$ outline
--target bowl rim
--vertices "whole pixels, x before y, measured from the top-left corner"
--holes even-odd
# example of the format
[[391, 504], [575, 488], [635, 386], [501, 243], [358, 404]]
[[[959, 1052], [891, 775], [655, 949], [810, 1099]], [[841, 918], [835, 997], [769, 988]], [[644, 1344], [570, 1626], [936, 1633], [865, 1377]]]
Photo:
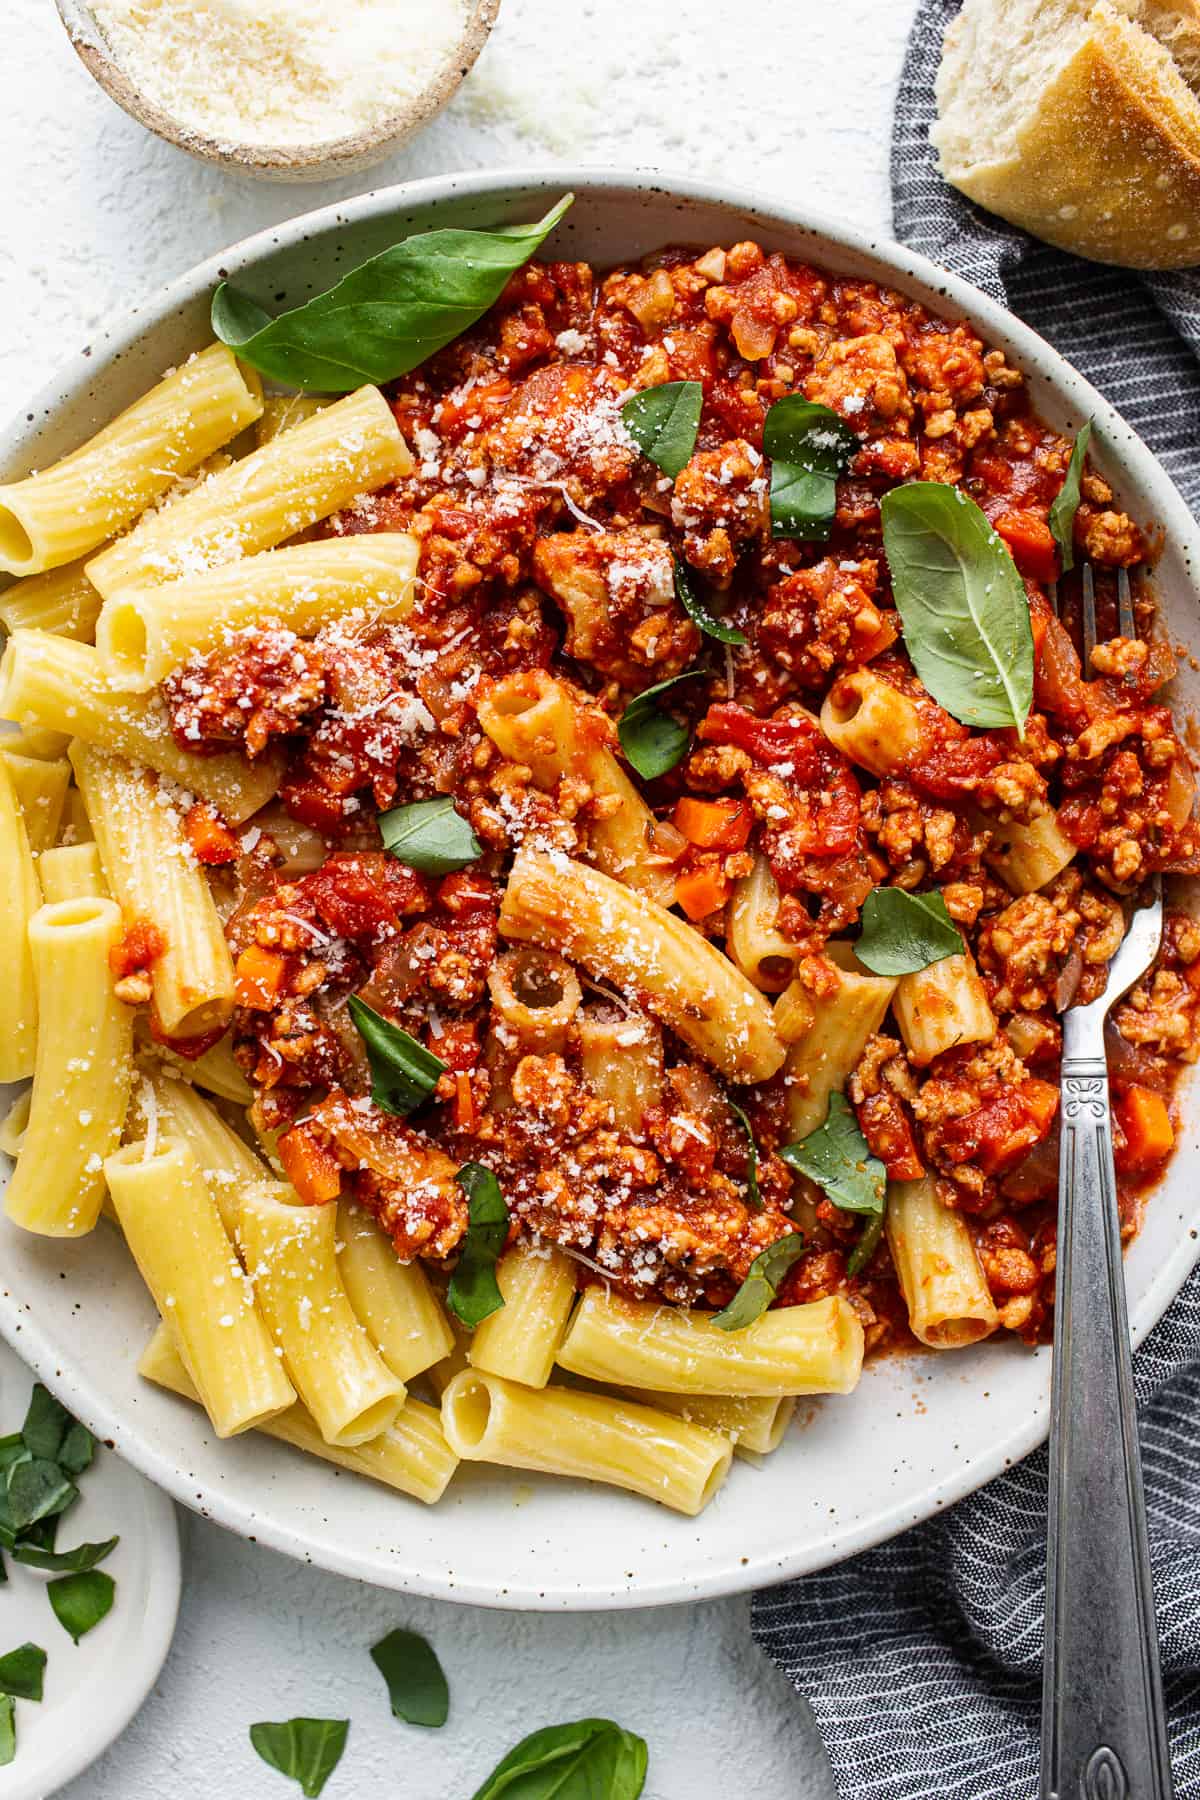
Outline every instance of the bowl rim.
[[134, 120], [162, 140], [202, 160], [243, 174], [327, 180], [365, 168], [402, 145], [442, 109], [474, 66], [496, 21], [502, 0], [469, 0], [462, 30], [439, 61], [426, 87], [373, 126], [341, 137], [291, 145], [259, 145], [240, 143], [194, 131], [142, 92], [118, 60], [88, 0], [55, 0], [55, 6], [73, 49], [103, 92]]
[[[351, 230], [365, 222], [455, 200], [539, 203], [568, 190], [584, 196], [618, 195], [635, 204], [639, 195], [705, 204], [747, 217], [768, 235], [773, 225], [812, 235], [815, 260], [836, 264], [839, 252], [880, 262], [898, 289], [914, 286], [922, 300], [967, 320], [1012, 354], [1026, 372], [1046, 380], [1099, 429], [1093, 446], [1113, 445], [1151, 493], [1159, 522], [1174, 540], [1190, 573], [1200, 569], [1200, 530], [1166, 471], [1115, 408], [1044, 339], [990, 296], [884, 234], [871, 235], [805, 206], [653, 167], [535, 166], [427, 177], [394, 185], [297, 215], [237, 242], [99, 325], [86, 348], [69, 357], [0, 432], [0, 456], [60, 409], [63, 391], [77, 392], [98, 367], [120, 357], [151, 328], [195, 301], [227, 274], [252, 274], [257, 259], [330, 230]], [[1017, 1425], [913, 1496], [894, 1498], [866, 1520], [836, 1528], [788, 1556], [763, 1551], [696, 1576], [653, 1576], [637, 1590], [583, 1585], [551, 1591], [513, 1583], [505, 1588], [386, 1565], [349, 1543], [281, 1524], [217, 1486], [202, 1489], [140, 1436], [137, 1421], [111, 1406], [86, 1364], [74, 1372], [61, 1368], [52, 1334], [7, 1290], [0, 1288], [0, 1334], [98, 1435], [115, 1440], [123, 1457], [179, 1500], [244, 1537], [347, 1576], [431, 1597], [510, 1610], [605, 1610], [694, 1601], [763, 1587], [829, 1566], [883, 1542], [962, 1499], [1032, 1451], [1047, 1437], [1048, 1406], [1042, 1401]], [[1200, 1235], [1181, 1231], [1131, 1307], [1131, 1333], [1135, 1347], [1161, 1318], [1200, 1256]], [[1048, 1368], [1049, 1350], [1032, 1352]]]

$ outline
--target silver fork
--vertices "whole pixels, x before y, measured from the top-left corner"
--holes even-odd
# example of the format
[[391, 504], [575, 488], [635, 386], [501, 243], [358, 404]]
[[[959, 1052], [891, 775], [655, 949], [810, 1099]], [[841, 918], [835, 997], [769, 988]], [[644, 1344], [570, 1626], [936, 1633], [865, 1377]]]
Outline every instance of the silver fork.
[[[1041, 1800], [1170, 1800], [1173, 1793], [1151, 1575], [1130, 1350], [1103, 1027], [1110, 1008], [1152, 964], [1162, 936], [1161, 879], [1146, 884], [1150, 900], [1135, 911], [1099, 998], [1063, 1014], [1058, 1242], [1051, 1410], [1046, 1622], [1042, 1715]], [[1089, 669], [1096, 640], [1095, 597], [1091, 566], [1083, 566], [1084, 666]], [[1136, 635], [1129, 576], [1118, 574], [1118, 623], [1121, 636]]]

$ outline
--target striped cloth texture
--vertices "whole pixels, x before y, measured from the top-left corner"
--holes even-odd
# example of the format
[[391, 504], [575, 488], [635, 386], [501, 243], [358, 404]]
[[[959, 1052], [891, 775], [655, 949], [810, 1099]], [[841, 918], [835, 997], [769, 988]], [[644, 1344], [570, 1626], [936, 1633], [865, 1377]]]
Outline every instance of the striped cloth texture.
[[[909, 1533], [843, 1564], [755, 1595], [752, 1618], [756, 1640], [813, 1706], [841, 1800], [1032, 1800], [1038, 1791], [1040, 1684], [1044, 1632], [1047, 1457], [1044, 1447], [976, 1494]], [[1110, 399], [1158, 455], [1195, 513], [1200, 505], [1200, 272], [1138, 274], [1089, 264], [1046, 246], [973, 206], [941, 180], [928, 137], [942, 36], [958, 0], [923, 0], [910, 40], [896, 105], [892, 171], [895, 236], [1006, 304], [1053, 344]], [[1200, 1800], [1200, 1269], [1134, 1357], [1153, 1563], [1178, 1800]]]

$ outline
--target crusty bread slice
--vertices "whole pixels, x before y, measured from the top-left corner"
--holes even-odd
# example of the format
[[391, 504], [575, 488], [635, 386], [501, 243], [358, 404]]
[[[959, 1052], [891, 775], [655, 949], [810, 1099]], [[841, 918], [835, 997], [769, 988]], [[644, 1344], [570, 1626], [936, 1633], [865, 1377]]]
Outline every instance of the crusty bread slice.
[[1195, 91], [1200, 91], [1200, 0], [1116, 0], [1119, 9], [1139, 24], [1168, 50], [1188, 85]]
[[1200, 54], [1200, 20], [1192, 0], [1019, 0], [968, 0], [948, 30], [937, 85], [939, 118], [931, 134], [947, 179], [986, 208], [1051, 242], [1089, 258], [1139, 267], [1178, 267], [1200, 262], [1200, 104], [1168, 48], [1146, 29], [1152, 19], [1179, 44]]

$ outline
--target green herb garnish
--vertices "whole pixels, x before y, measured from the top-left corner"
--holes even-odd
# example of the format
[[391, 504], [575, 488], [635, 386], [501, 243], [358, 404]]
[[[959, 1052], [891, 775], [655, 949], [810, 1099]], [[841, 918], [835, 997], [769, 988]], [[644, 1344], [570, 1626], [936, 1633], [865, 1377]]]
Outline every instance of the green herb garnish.
[[307, 1800], [316, 1800], [343, 1754], [349, 1730], [349, 1721], [298, 1717], [280, 1722], [262, 1722], [250, 1725], [249, 1733], [251, 1744], [261, 1759], [274, 1769], [296, 1781]]
[[118, 1535], [104, 1541], [83, 1543], [68, 1551], [58, 1552], [42, 1548], [27, 1542], [17, 1543], [12, 1553], [15, 1561], [40, 1570], [67, 1573], [82, 1573], [94, 1568], [110, 1555], [120, 1541]]
[[9, 1467], [6, 1478], [7, 1510], [6, 1522], [18, 1537], [41, 1520], [64, 1511], [78, 1496], [78, 1489], [55, 1461], [31, 1457], [27, 1460], [14, 1461]]
[[447, 795], [398, 806], [379, 815], [377, 821], [385, 849], [401, 862], [421, 873], [440, 875], [458, 870], [476, 861], [483, 853], [483, 847], [470, 825], [459, 813], [451, 796]]
[[767, 1311], [777, 1296], [778, 1288], [784, 1277], [804, 1251], [805, 1241], [801, 1233], [791, 1232], [778, 1239], [755, 1257], [748, 1273], [729, 1304], [714, 1316], [712, 1324], [726, 1333], [745, 1329]]
[[774, 402], [764, 420], [763, 449], [770, 461], [770, 504], [772, 537], [825, 542], [831, 532], [836, 512], [836, 484], [861, 446], [858, 437], [833, 410], [793, 394]]
[[447, 1303], [462, 1323], [472, 1329], [504, 1306], [504, 1301], [495, 1275], [495, 1265], [507, 1241], [510, 1217], [499, 1183], [493, 1172], [477, 1162], [469, 1162], [459, 1169], [456, 1179], [468, 1196], [469, 1220], [458, 1263], [448, 1288]]
[[694, 450], [703, 402], [703, 387], [699, 381], [672, 381], [641, 391], [623, 403], [620, 409], [625, 429], [646, 456], [674, 480], [687, 464]]
[[843, 1210], [866, 1214], [883, 1213], [886, 1188], [886, 1171], [882, 1162], [872, 1156], [850, 1104], [842, 1093], [831, 1093], [826, 1117], [821, 1126], [803, 1140], [779, 1149], [780, 1157], [815, 1182], [831, 1202]]
[[641, 691], [627, 706], [618, 724], [618, 737], [626, 757], [637, 773], [647, 780], [655, 779], [673, 768], [684, 756], [691, 738], [691, 728], [660, 707], [660, 698], [681, 684], [703, 676], [703, 670], [690, 670]]
[[895, 977], [913, 973], [963, 952], [963, 941], [940, 892], [916, 894], [894, 887], [873, 888], [864, 903], [861, 916], [862, 932], [854, 948], [857, 958], [876, 975]]
[[12, 1696], [0, 1693], [0, 1766], [11, 1764], [14, 1759], [16, 1750], [15, 1711], [15, 1702]]
[[449, 1709], [449, 1691], [446, 1678], [433, 1647], [418, 1633], [398, 1627], [370, 1648], [370, 1655], [386, 1681], [393, 1715], [415, 1725], [436, 1728], [445, 1724]]
[[1048, 521], [1050, 529], [1060, 552], [1062, 574], [1070, 572], [1075, 565], [1073, 532], [1075, 517], [1080, 501], [1081, 478], [1092, 430], [1092, 420], [1088, 419], [1081, 428], [1075, 440], [1062, 486], [1049, 510]]
[[363, 263], [323, 294], [273, 319], [255, 299], [222, 281], [212, 298], [211, 323], [216, 336], [256, 369], [278, 381], [317, 393], [347, 392], [367, 383], [383, 383], [411, 370], [463, 333], [497, 300], [510, 276], [530, 259], [565, 214], [574, 196], [567, 194], [538, 222], [486, 230], [449, 228], [413, 235]]
[[60, 1623], [76, 1643], [102, 1621], [111, 1609], [115, 1595], [115, 1582], [102, 1570], [92, 1569], [62, 1576], [47, 1584], [47, 1592], [54, 1612]]
[[0, 1658], [0, 1693], [40, 1703], [43, 1697], [43, 1682], [47, 1656], [45, 1650], [28, 1642]]
[[648, 1757], [645, 1741], [608, 1720], [588, 1719], [535, 1731], [520, 1742], [501, 1762], [474, 1795], [472, 1800], [638, 1800], [644, 1789]]
[[877, 1248], [884, 1231], [886, 1208], [878, 1213], [868, 1216], [846, 1262], [846, 1274], [852, 1277], [858, 1275], [869, 1263]]
[[746, 1188], [746, 1202], [749, 1209], [755, 1212], [762, 1211], [763, 1205], [757, 1180], [758, 1166], [758, 1154], [752, 1127], [748, 1117], [742, 1108], [726, 1096], [726, 1102], [737, 1120], [745, 1136], [747, 1149]]
[[673, 558], [675, 595], [684, 611], [703, 633], [725, 644], [741, 646], [747, 642], [745, 634], [736, 628], [726, 624], [714, 614], [702, 594], [696, 577], [684, 562], [677, 557]]
[[384, 1018], [356, 995], [347, 1000], [350, 1016], [365, 1046], [372, 1078], [371, 1098], [381, 1109], [395, 1116], [407, 1116], [431, 1096], [446, 1065], [407, 1032]]

